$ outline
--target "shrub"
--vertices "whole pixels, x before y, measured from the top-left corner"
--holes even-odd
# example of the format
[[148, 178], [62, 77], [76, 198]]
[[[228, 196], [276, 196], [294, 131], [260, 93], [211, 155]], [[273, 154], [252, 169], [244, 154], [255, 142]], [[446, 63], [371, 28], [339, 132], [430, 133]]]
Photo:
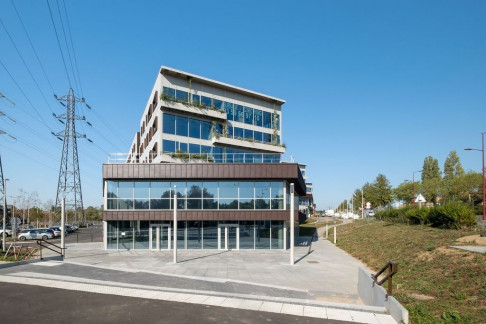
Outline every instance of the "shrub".
[[414, 208], [407, 210], [407, 216], [409, 223], [417, 225], [423, 225], [428, 223], [429, 209], [427, 208], [417, 208], [413, 209]]
[[435, 207], [430, 210], [428, 217], [430, 224], [434, 227], [450, 229], [452, 228], [457, 229], [463, 226], [469, 226], [475, 224], [475, 214], [473, 210], [468, 206], [462, 203], [456, 202], [451, 202], [444, 205]]

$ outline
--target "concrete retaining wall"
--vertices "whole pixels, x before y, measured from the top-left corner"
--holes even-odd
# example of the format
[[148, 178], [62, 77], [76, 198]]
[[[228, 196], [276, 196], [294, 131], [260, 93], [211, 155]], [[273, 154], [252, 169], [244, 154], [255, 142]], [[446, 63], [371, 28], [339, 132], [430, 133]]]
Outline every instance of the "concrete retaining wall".
[[371, 273], [368, 273], [364, 268], [359, 268], [358, 279], [358, 293], [362, 301], [367, 305], [385, 307], [389, 314], [399, 323], [409, 324], [409, 313], [393, 296], [389, 296], [387, 300], [386, 296], [387, 292], [384, 288], [378, 285], [373, 285], [373, 281], [371, 277]]

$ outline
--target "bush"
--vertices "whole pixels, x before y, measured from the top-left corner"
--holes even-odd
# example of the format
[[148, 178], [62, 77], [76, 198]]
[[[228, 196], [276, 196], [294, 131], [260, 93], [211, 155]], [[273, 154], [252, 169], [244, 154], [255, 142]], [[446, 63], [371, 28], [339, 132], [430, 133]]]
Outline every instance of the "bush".
[[457, 228], [474, 225], [475, 221], [475, 213], [473, 208], [461, 202], [451, 202], [441, 206], [436, 206], [430, 209], [425, 207], [421, 208], [406, 207], [398, 209], [388, 209], [377, 212], [376, 217], [381, 220], [398, 223], [405, 223], [417, 225], [425, 225], [429, 224], [434, 227], [443, 228]]
[[408, 217], [409, 223], [416, 225], [423, 225], [428, 223], [429, 222], [428, 218], [430, 210], [427, 208], [412, 208], [407, 211], [407, 215]]
[[430, 225], [434, 227], [450, 229], [457, 229], [463, 226], [469, 226], [474, 225], [475, 221], [475, 215], [474, 210], [470, 207], [462, 203], [456, 202], [451, 202], [446, 204], [432, 208], [429, 213], [428, 218]]

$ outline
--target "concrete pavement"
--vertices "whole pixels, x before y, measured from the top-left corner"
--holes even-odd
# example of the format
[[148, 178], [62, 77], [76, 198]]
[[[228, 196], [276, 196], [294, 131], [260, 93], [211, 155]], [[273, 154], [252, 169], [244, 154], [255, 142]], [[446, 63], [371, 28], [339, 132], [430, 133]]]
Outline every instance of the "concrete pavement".
[[295, 252], [296, 265], [289, 265], [290, 252], [281, 250], [237, 251], [199, 250], [180, 250], [178, 264], [172, 262], [172, 251], [152, 251], [140, 250], [120, 251], [102, 251], [102, 243], [68, 244], [65, 262], [47, 262], [27, 264], [9, 268], [0, 268], [0, 281], [12, 283], [124, 296], [190, 303], [277, 313], [364, 323], [396, 323], [381, 307], [364, 306], [357, 293], [358, 269], [362, 264], [326, 240], [320, 238], [312, 243], [309, 254], [309, 240], [303, 239]]

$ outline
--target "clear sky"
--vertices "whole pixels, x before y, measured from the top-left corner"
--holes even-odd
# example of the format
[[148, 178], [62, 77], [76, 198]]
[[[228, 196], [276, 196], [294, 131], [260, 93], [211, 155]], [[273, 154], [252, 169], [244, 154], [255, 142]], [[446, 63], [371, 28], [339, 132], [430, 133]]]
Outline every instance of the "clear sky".
[[[79, 123], [76, 130], [93, 140], [92, 144], [80, 138], [79, 149], [84, 205], [102, 205], [101, 164], [107, 161], [108, 153], [128, 151], [159, 68], [164, 65], [287, 100], [283, 108], [283, 142], [287, 145], [286, 161], [292, 155], [298, 162], [308, 164], [308, 180], [314, 183], [314, 195], [319, 209], [336, 206], [364, 183], [373, 180], [379, 172], [385, 174], [394, 186], [412, 177], [412, 172], [421, 169], [425, 157], [429, 155], [439, 159], [441, 167], [450, 150], [457, 150], [465, 170], [481, 171], [481, 153], [462, 151], [467, 147], [481, 148], [481, 131], [486, 129], [486, 1], [140, 1], [109, 1], [49, 0], [74, 91], [85, 96], [92, 109], [80, 108], [78, 113], [85, 116], [94, 127]], [[7, 196], [16, 196], [21, 188], [27, 192], [37, 191], [41, 200], [55, 199], [62, 143], [49, 132], [63, 130], [63, 125], [52, 117], [52, 112], [59, 114], [65, 109], [55, 101], [49, 82], [57, 95], [66, 95], [69, 85], [46, 1], [13, 0], [49, 80], [45, 77], [10, 0], [0, 0], [0, 17], [27, 66], [28, 71], [0, 23], [0, 60], [15, 80], [14, 82], [0, 63], [0, 92], [15, 102], [16, 106], [0, 98], [0, 110], [15, 119], [16, 123], [0, 116], [0, 129], [17, 138], [0, 135], [0, 149], [5, 177], [9, 178]], [[69, 53], [73, 62], [75, 54], [77, 64], [71, 68], [57, 5], [63, 14], [65, 2], [69, 20], [62, 16], [68, 42], [70, 25], [75, 51]], [[75, 83], [72, 72], [78, 69], [81, 86]]]

